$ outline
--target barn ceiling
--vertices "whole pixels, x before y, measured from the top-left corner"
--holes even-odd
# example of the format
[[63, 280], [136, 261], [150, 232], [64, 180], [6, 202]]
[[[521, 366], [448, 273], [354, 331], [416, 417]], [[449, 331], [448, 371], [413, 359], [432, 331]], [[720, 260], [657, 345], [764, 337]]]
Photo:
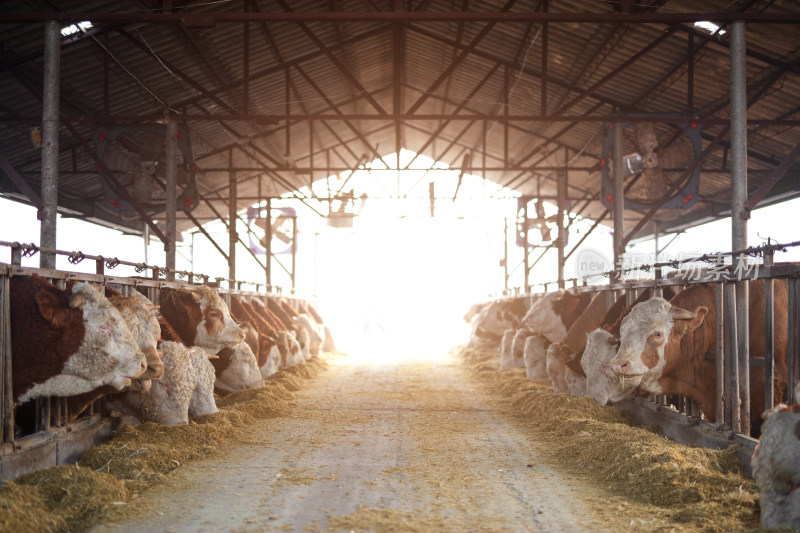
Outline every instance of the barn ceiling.
[[[163, 220], [164, 134], [167, 120], [179, 122], [179, 231], [228, 215], [230, 176], [236, 180], [238, 209], [303, 187], [311, 182], [405, 148], [529, 195], [554, 198], [559, 174], [567, 174], [570, 209], [593, 219], [611, 220], [602, 179], [608, 160], [609, 121], [622, 121], [626, 165], [641, 171], [638, 156], [656, 155], [659, 163], [626, 178], [628, 238], [650, 233], [656, 220], [663, 231], [726, 215], [730, 199], [729, 109], [729, 28], [735, 19], [746, 21], [749, 191], [768, 190], [760, 205], [800, 195], [795, 147], [800, 143], [800, 5], [793, 0], [758, 1], [618, 0], [349, 0], [113, 1], [7, 0], [0, 15], [0, 194], [32, 201], [24, 185], [39, 193], [42, 155], [31, 139], [31, 130], [42, 126], [44, 21], [55, 19], [65, 26], [90, 20], [91, 25], [61, 39], [59, 196], [64, 211], [139, 233], [145, 226], [139, 213], [125, 202], [116, 182], [151, 219]], [[327, 213], [327, 203], [300, 189], [297, 209]], [[666, 199], [666, 209], [652, 209]]]

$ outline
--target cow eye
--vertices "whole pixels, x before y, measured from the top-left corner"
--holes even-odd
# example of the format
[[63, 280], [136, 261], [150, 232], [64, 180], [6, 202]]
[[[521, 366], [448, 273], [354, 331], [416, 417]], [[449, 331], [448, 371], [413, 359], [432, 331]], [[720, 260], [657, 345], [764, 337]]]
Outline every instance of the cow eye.
[[657, 331], [652, 334], [653, 339], [658, 340], [659, 340], [663, 338], [663, 332], [659, 331]]
[[98, 327], [98, 331], [105, 333], [111, 333], [112, 329], [110, 325], [108, 324], [103, 324]]

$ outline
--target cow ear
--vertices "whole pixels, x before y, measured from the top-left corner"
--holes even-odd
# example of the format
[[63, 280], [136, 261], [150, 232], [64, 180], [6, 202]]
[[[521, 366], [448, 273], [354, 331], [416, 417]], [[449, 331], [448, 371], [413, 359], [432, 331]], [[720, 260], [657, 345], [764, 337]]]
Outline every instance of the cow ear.
[[59, 305], [58, 298], [52, 292], [45, 290], [38, 290], [34, 297], [37, 304], [41, 316], [56, 328], [61, 328], [68, 318], [68, 313], [67, 309]]
[[80, 293], [78, 293], [71, 296], [69, 304], [71, 308], [75, 309], [83, 307], [87, 303], [87, 299], [85, 295]]
[[670, 317], [674, 320], [687, 320], [696, 318], [696, 315], [690, 311], [672, 306], [669, 311]]
[[704, 306], [699, 306], [694, 310], [695, 318], [691, 319], [688, 325], [690, 330], [694, 330], [698, 328], [703, 322], [708, 313], [708, 308]]
[[206, 351], [208, 359], [211, 360], [215, 359], [219, 359], [219, 357], [218, 355], [207, 352]]

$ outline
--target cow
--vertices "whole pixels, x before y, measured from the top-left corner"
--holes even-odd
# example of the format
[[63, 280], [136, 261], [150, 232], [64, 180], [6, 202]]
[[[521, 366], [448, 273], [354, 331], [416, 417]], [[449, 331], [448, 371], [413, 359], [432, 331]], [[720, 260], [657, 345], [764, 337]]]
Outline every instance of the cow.
[[501, 340], [500, 347], [500, 369], [510, 368], [511, 366], [512, 353], [513, 339], [515, 334], [515, 330], [511, 328], [504, 330]]
[[[511, 330], [512, 336], [509, 348], [507, 352], [502, 352], [500, 369], [523, 367], [525, 366], [524, 355], [524, 351], [526, 339], [534, 334], [526, 328], [521, 328], [516, 330]], [[505, 333], [504, 338], [505, 341]]]
[[[584, 395], [593, 399], [600, 405], [621, 401], [632, 397], [636, 391], [636, 385], [627, 384], [611, 372], [608, 367], [610, 361], [616, 354], [619, 344], [619, 339], [610, 332], [599, 327], [588, 335], [585, 348], [580, 359], [580, 364], [584, 375], [582, 387], [585, 392], [578, 395]], [[566, 379], [574, 381], [567, 383], [567, 389], [572, 390], [581, 390], [580, 378], [574, 373], [568, 373]]]
[[306, 330], [308, 336], [307, 347], [308, 345], [310, 355], [317, 355], [325, 338], [324, 327], [317, 323], [310, 315], [301, 312], [296, 319], [296, 320], [300, 327]]
[[764, 529], [778, 527], [800, 529], [800, 382], [798, 382], [794, 394], [795, 403], [791, 408], [782, 403], [764, 414], [765, 421], [762, 428], [762, 434], [752, 456], [751, 464], [753, 477], [760, 490], [761, 525]]
[[543, 334], [538, 334], [527, 337], [525, 341], [523, 358], [526, 369], [526, 376], [530, 379], [547, 379], [548, 375], [546, 367], [546, 358], [541, 354], [545, 354], [551, 343]]
[[485, 305], [471, 320], [471, 333], [468, 346], [477, 348], [492, 349], [498, 349], [503, 335], [507, 329], [514, 329], [518, 327], [522, 318], [530, 305], [533, 297], [519, 297], [515, 298], [496, 300]]
[[[146, 297], [137, 291], [131, 291], [130, 297], [126, 297], [110, 287], [105, 287], [105, 295], [109, 301], [119, 312], [124, 321], [146, 358], [147, 368], [138, 378], [133, 380], [130, 386], [131, 390], [148, 391], [151, 386], [151, 380], [159, 379], [164, 373], [160, 350], [158, 344], [161, 334], [161, 330], [158, 318], [156, 306]], [[68, 409], [68, 420], [72, 421], [80, 415], [90, 403], [105, 395], [119, 392], [114, 387], [104, 386], [87, 393], [71, 396], [67, 399]]]
[[187, 346], [198, 346], [211, 353], [215, 354], [225, 347], [231, 348], [245, 340], [245, 333], [233, 320], [226, 304], [217, 292], [211, 288], [197, 285], [194, 290], [162, 288], [159, 300], [161, 313]]
[[243, 390], [263, 387], [263, 379], [259, 369], [258, 363], [252, 351], [247, 343], [242, 342], [231, 348], [224, 348], [218, 353], [218, 357], [211, 361], [216, 374], [215, 391], [222, 394]]
[[[630, 307], [625, 306], [626, 296], [621, 297], [605, 312], [606, 293], [598, 293], [591, 301], [584, 312], [570, 327], [562, 343], [555, 343], [548, 348], [547, 357], [548, 370], [556, 392], [566, 392], [579, 396], [589, 395], [599, 402], [618, 401], [629, 396], [635, 392], [635, 386], [622, 386], [619, 379], [609, 380], [609, 371], [599, 364], [600, 360], [605, 364], [609, 362], [608, 347], [618, 345], [619, 323], [633, 306], [650, 298], [653, 290], [647, 287], [639, 295]], [[611, 338], [592, 331], [600, 328], [611, 333]], [[670, 298], [674, 293], [671, 288], [664, 287], [664, 294]], [[596, 337], [587, 351], [590, 336]], [[587, 394], [591, 383], [592, 394]], [[587, 368], [591, 369], [591, 374], [586, 373]]]
[[590, 293], [576, 293], [566, 290], [561, 290], [546, 294], [533, 306], [529, 310], [523, 318], [523, 324], [534, 332], [542, 334], [552, 342], [560, 342], [565, 338], [568, 329], [577, 319], [589, 303], [592, 297]]
[[108, 384], [118, 390], [129, 385], [147, 369], [145, 356], [125, 324], [118, 310], [101, 294], [88, 283], [75, 283], [69, 292], [56, 287], [41, 277], [14, 276], [10, 278], [10, 306], [13, 396], [15, 404], [19, 405], [32, 399], [49, 396], [69, 396], [85, 393]]
[[[610, 368], [619, 379], [633, 385], [640, 385], [643, 390], [658, 394], [682, 394], [695, 400], [702, 411], [709, 420], [716, 421], [716, 362], [706, 358], [706, 353], [716, 351], [716, 321], [715, 289], [713, 284], [696, 284], [682, 291], [668, 301], [663, 298], [652, 298], [635, 306], [621, 322], [620, 348], [610, 363]], [[787, 289], [785, 280], [776, 280], [774, 284], [774, 305], [775, 389], [777, 398], [781, 398], [787, 381], [786, 353], [787, 345]], [[764, 285], [762, 281], [750, 281], [749, 286], [749, 349], [752, 357], [764, 351]], [[752, 371], [750, 377], [751, 414], [764, 412], [764, 372]], [[756, 435], [761, 421], [755, 415], [751, 422]]]
[[188, 347], [178, 342], [165, 341], [159, 346], [163, 354], [164, 374], [147, 392], [131, 391], [116, 395], [107, 402], [107, 408], [112, 411], [133, 416], [142, 422], [154, 422], [167, 425], [175, 425], [188, 423], [189, 417], [218, 412], [213, 396], [214, 369], [208, 359], [218, 357], [195, 347]]

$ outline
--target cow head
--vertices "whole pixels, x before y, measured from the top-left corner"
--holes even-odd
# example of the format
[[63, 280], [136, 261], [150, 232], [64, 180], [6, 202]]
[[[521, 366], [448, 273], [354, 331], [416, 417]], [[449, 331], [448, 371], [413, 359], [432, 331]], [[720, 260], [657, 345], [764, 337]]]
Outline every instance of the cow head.
[[658, 382], [669, 359], [676, 357], [680, 354], [680, 342], [683, 336], [699, 327], [708, 313], [708, 308], [699, 305], [693, 312], [673, 306], [665, 299], [656, 297], [636, 305], [622, 321], [620, 329], [620, 347], [617, 353], [610, 361], [610, 370], [626, 385], [640, 385], [643, 389], [653, 393], [663, 393]]
[[224, 391], [231, 392], [256, 388], [263, 386], [263, 380], [255, 356], [250, 348], [246, 343], [242, 342], [232, 348], [226, 348], [219, 353], [219, 359], [213, 362], [216, 374], [215, 388]]
[[580, 361], [581, 366], [586, 376], [586, 396], [593, 398], [599, 405], [605, 405], [609, 402], [621, 401], [633, 395], [636, 389], [636, 385], [619, 378], [609, 369], [609, 362], [615, 355], [619, 347], [619, 341], [610, 333], [602, 329], [597, 329], [588, 334], [586, 345]]
[[[146, 420], [167, 425], [188, 424], [188, 408], [196, 385], [197, 377], [189, 357], [187, 347], [179, 343], [173, 342], [164, 342], [160, 345], [163, 355], [164, 373], [162, 377], [155, 381], [149, 392], [132, 395], [128, 395], [129, 400], [140, 404], [140, 413], [136, 415]], [[139, 400], [140, 395], [143, 399]]]
[[530, 308], [523, 319], [523, 324], [534, 332], [542, 334], [552, 342], [561, 342], [566, 336], [567, 330], [560, 316], [557, 312], [558, 307], [563, 306], [563, 299], [565, 291], [561, 290], [556, 292], [546, 294]]
[[225, 347], [232, 348], [245, 340], [245, 333], [233, 320], [226, 304], [217, 292], [209, 287], [199, 286], [192, 292], [194, 299], [200, 308], [201, 318], [196, 327], [196, 334], [194, 340], [194, 344], [215, 354]]
[[210, 360], [218, 357], [209, 353], [198, 347], [188, 347], [188, 354], [196, 379], [196, 383], [189, 403], [188, 410], [189, 416], [199, 416], [218, 412], [214, 397], [215, 370]]
[[[62, 369], [64, 374], [77, 376], [91, 382], [95, 388], [104, 385], [109, 385], [119, 389], [131, 384], [131, 380], [140, 376], [146, 369], [145, 357], [125, 323], [121, 315], [104, 296], [87, 283], [78, 283], [73, 286], [69, 304], [72, 309], [81, 309], [85, 328], [84, 338], [76, 354], [67, 361]], [[58, 327], [61, 311], [51, 306], [53, 302], [48, 298], [49, 293], [39, 292], [36, 296], [36, 301], [43, 317], [50, 320], [53, 325]]]
[[145, 296], [134, 290], [128, 298], [120, 295], [113, 295], [109, 297], [109, 301], [120, 313], [127, 326], [146, 358], [147, 368], [143, 374], [131, 384], [134, 389], [147, 390], [151, 384], [147, 380], [160, 378], [164, 372], [162, 359], [158, 349], [158, 342], [161, 336], [161, 330], [158, 319], [156, 306]]

